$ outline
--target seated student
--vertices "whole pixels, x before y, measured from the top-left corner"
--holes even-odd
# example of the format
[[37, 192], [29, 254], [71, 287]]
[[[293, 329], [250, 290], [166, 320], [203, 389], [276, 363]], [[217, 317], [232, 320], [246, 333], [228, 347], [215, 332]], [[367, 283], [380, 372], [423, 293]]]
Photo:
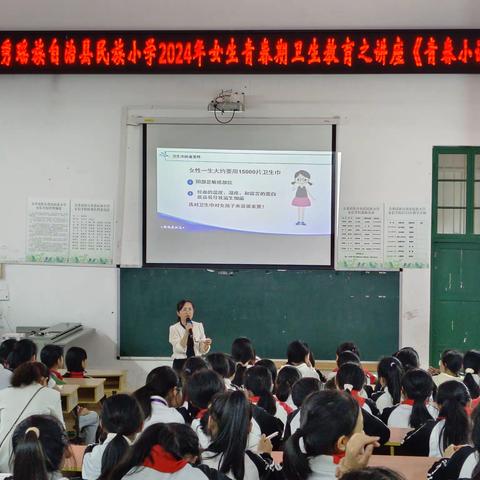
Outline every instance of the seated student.
[[234, 385], [240, 388], [243, 387], [244, 376], [247, 369], [254, 365], [257, 359], [256, 358], [255, 351], [249, 338], [243, 337], [239, 337], [234, 340], [232, 344], [231, 353], [232, 357], [236, 363], [236, 371], [235, 376], [232, 381]]
[[258, 424], [262, 434], [269, 435], [277, 433], [276, 437], [272, 441], [275, 450], [280, 450], [281, 440], [284, 427], [284, 423], [276, 416], [282, 407], [277, 408], [277, 403], [271, 392], [272, 388], [271, 376], [265, 367], [255, 366], [247, 370], [245, 377], [245, 387], [248, 398], [254, 407], [253, 410], [253, 418]]
[[89, 480], [106, 479], [112, 470], [123, 458], [127, 453], [137, 434], [142, 430], [144, 417], [140, 406], [134, 397], [124, 394], [118, 394], [108, 398], [103, 402], [100, 417], [102, 430], [106, 437], [102, 444], [95, 445], [91, 445], [86, 449], [83, 457], [82, 472], [82, 479]]
[[405, 373], [410, 370], [420, 368], [419, 356], [417, 352], [414, 348], [410, 347], [403, 347], [392, 355], [396, 358], [402, 363], [403, 369]]
[[200, 451], [196, 435], [187, 425], [173, 423], [165, 424], [161, 423], [152, 425], [144, 431], [132, 446], [128, 455], [114, 468], [107, 480], [222, 480], [226, 480], [225, 476], [205, 466], [196, 464], [200, 456]]
[[275, 384], [277, 377], [278, 371], [277, 373], [277, 368], [274, 362], [270, 359], [263, 359], [256, 361], [255, 365], [262, 366], [267, 368], [271, 375], [273, 384]]
[[[67, 371], [64, 376], [66, 378], [87, 378], [89, 377], [85, 374], [87, 365], [87, 353], [83, 348], [77, 347], [71, 347], [67, 352], [65, 360]], [[98, 415], [95, 411], [91, 411], [84, 407], [78, 406], [76, 411], [78, 415], [78, 427], [83, 437], [86, 444], [90, 444], [95, 443], [97, 430], [99, 425], [99, 420]]]
[[379, 390], [373, 393], [371, 398], [375, 401], [376, 406], [381, 415], [385, 408], [399, 404], [401, 400], [401, 381], [403, 374], [403, 368], [401, 363], [396, 357], [384, 357], [378, 364], [377, 372], [378, 378]]
[[379, 437], [379, 443], [382, 445], [387, 442], [390, 436], [390, 429], [375, 415], [378, 415], [378, 410], [372, 400], [361, 397], [360, 394], [364, 386], [366, 375], [361, 367], [352, 363], [346, 363], [339, 368], [336, 377], [336, 381], [338, 389], [349, 393], [357, 402], [361, 408], [363, 416], [364, 431], [367, 435]]
[[471, 441], [463, 445], [451, 445], [445, 450], [443, 459], [435, 463], [428, 472], [428, 480], [458, 480], [477, 479], [480, 471], [480, 409], [473, 410], [472, 417], [473, 426], [471, 434]]
[[182, 397], [177, 374], [171, 367], [166, 366], [162, 366], [154, 369], [148, 374], [145, 385], [133, 393], [133, 397], [138, 401], [142, 409], [145, 420], [143, 427], [144, 430], [153, 424], [160, 423], [184, 423], [184, 416], [176, 409], [182, 405]]
[[441, 384], [438, 390], [436, 398], [436, 402], [439, 408], [439, 412], [437, 420], [430, 420], [420, 427], [406, 436], [401, 448], [403, 455], [422, 456], [442, 457], [447, 447], [452, 444], [457, 445], [467, 444], [469, 442], [470, 426], [470, 420], [466, 409], [470, 406], [470, 398], [467, 387], [463, 383], [455, 381], [449, 381]]
[[[359, 360], [361, 359], [360, 351], [357, 345], [353, 342], [344, 342], [338, 346], [336, 352], [336, 356], [337, 360], [341, 353], [348, 351], [353, 353], [358, 356]], [[366, 385], [371, 385], [371, 386], [375, 385], [377, 380], [375, 376], [370, 372], [366, 369], [364, 369], [367, 381], [366, 380]]]
[[335, 383], [330, 381], [335, 378], [336, 374], [341, 366], [346, 363], [354, 363], [361, 366], [361, 362], [359, 356], [354, 352], [347, 350], [340, 352], [336, 357], [336, 367], [328, 375], [328, 379], [329, 385], [326, 387], [330, 389], [335, 389]]
[[321, 382], [317, 379], [307, 377], [299, 380], [292, 386], [292, 399], [296, 407], [296, 409], [288, 415], [284, 430], [283, 439], [284, 443], [300, 426], [300, 412], [301, 406], [306, 397], [311, 393], [320, 391], [322, 386]]
[[215, 372], [211, 370], [200, 370], [190, 377], [186, 387], [186, 393], [189, 403], [193, 406], [197, 413], [191, 424], [192, 429], [196, 432], [199, 438], [199, 442], [202, 449], [207, 448], [211, 441], [207, 429], [208, 417], [208, 407], [212, 399], [217, 393], [223, 393], [226, 389], [225, 384], [219, 375]]
[[322, 479], [335, 480], [337, 467], [346, 450], [347, 443], [352, 435], [363, 430], [363, 420], [360, 407], [353, 397], [341, 391], [328, 390], [310, 394], [302, 405], [301, 423], [300, 427], [287, 441], [284, 446], [283, 467], [285, 476], [290, 480], [307, 480]]
[[455, 350], [445, 350], [442, 354], [439, 362], [440, 372], [439, 374], [432, 377], [434, 383], [438, 387], [444, 382], [451, 380], [462, 382], [463, 380], [460, 374], [462, 368], [463, 362], [463, 355], [459, 352]]
[[14, 371], [17, 367], [24, 363], [29, 362], [36, 362], [37, 348], [36, 344], [32, 341], [28, 339], [23, 339], [15, 343], [12, 350], [8, 356], [7, 360], [10, 370]]
[[403, 401], [398, 405], [384, 409], [381, 418], [389, 427], [402, 428], [418, 428], [429, 420], [438, 418], [438, 410], [428, 403], [433, 391], [433, 383], [432, 378], [426, 371], [419, 369], [413, 369], [405, 373], [402, 379], [402, 393]]
[[228, 360], [226, 354], [222, 353], [209, 353], [206, 357], [207, 363], [211, 369], [217, 373], [223, 378], [225, 385], [226, 389], [232, 389], [231, 382], [229, 378], [230, 369]]
[[62, 424], [54, 417], [46, 415], [32, 415], [20, 422], [15, 429], [12, 436], [12, 474], [0, 475], [1, 479], [18, 480], [68, 480], [61, 476], [61, 469], [64, 459], [68, 456], [69, 448], [68, 437]]
[[319, 379], [319, 375], [314, 368], [310, 363], [310, 350], [308, 346], [305, 342], [299, 340], [295, 340], [288, 345], [287, 352], [287, 365], [293, 366], [297, 368], [303, 377], [310, 377]]
[[64, 367], [64, 354], [62, 346], [50, 344], [43, 347], [40, 354], [41, 361], [46, 365], [49, 370], [50, 375], [48, 385], [51, 389], [56, 386], [60, 386], [65, 384], [63, 377], [58, 371]]
[[314, 368], [318, 375], [321, 382], [324, 383], [327, 381], [327, 378], [320, 370], [316, 368], [316, 364], [314, 356], [312, 351], [310, 349], [309, 357], [310, 365]]
[[6, 388], [10, 386], [10, 380], [12, 373], [9, 367], [8, 362], [8, 357], [18, 340], [11, 338], [2, 342], [0, 346], [0, 390]]
[[265, 478], [272, 480], [283, 477], [280, 467], [274, 464], [270, 454], [272, 450], [272, 443], [263, 436], [257, 446], [257, 454], [247, 448], [247, 441], [251, 426], [252, 408], [242, 392], [238, 391], [231, 391], [215, 396], [209, 408], [208, 429], [212, 438], [212, 442], [202, 454], [202, 463], [216, 469], [230, 478], [236, 480], [259, 480]]
[[277, 399], [285, 411], [285, 418], [279, 417], [285, 425], [286, 421], [286, 416], [296, 408], [291, 395], [293, 386], [296, 382], [302, 378], [301, 374], [297, 368], [290, 366], [284, 366], [279, 372], [275, 382], [274, 392]]
[[239, 387], [237, 387], [232, 383], [235, 376], [236, 370], [236, 364], [231, 355], [226, 354], [229, 370], [228, 378], [225, 381], [227, 389], [228, 390], [235, 390]]
[[46, 387], [49, 375], [48, 369], [40, 362], [25, 362], [16, 369], [11, 378], [11, 388], [0, 390], [0, 472], [10, 472], [9, 461], [12, 449], [11, 439], [13, 431], [20, 422], [31, 415], [53, 415], [63, 424], [63, 419], [60, 392]]
[[469, 390], [472, 400], [477, 399], [480, 395], [480, 386], [479, 388], [480, 379], [479, 375], [480, 371], [480, 351], [476, 350], [469, 350], [464, 354], [463, 361], [463, 367], [465, 375], [463, 381]]

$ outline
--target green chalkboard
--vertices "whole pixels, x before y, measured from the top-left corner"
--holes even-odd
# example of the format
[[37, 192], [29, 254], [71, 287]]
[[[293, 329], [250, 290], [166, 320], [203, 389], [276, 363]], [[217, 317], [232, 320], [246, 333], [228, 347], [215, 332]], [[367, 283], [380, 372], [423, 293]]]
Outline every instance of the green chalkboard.
[[336, 344], [348, 340], [357, 341], [364, 360], [375, 360], [396, 350], [398, 346], [399, 304], [399, 272], [337, 272], [330, 270], [236, 270], [175, 269], [151, 268], [125, 269], [120, 270], [120, 357], [169, 357], [172, 352], [168, 339], [168, 327], [176, 321], [175, 303], [182, 298], [192, 298], [196, 307], [195, 320], [203, 322], [207, 336], [213, 339], [212, 351], [230, 351], [232, 340], [238, 336], [248, 336], [253, 340], [259, 356], [266, 358], [285, 358], [288, 343], [295, 339], [301, 339], [309, 343], [317, 359], [334, 359]]

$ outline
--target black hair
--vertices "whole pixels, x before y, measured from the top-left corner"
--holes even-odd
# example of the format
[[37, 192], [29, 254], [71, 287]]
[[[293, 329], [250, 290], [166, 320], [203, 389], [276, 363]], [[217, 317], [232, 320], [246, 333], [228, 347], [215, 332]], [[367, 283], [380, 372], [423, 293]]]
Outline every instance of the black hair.
[[454, 380], [442, 383], [438, 388], [436, 402], [439, 406], [439, 416], [444, 418], [445, 422], [440, 433], [440, 451], [443, 452], [449, 444], [460, 445], [469, 443], [470, 433], [470, 421], [466, 411], [466, 407], [470, 401], [470, 396], [467, 387], [461, 382]]
[[467, 387], [470, 393], [471, 398], [474, 399], [478, 398], [480, 395], [480, 388], [478, 384], [470, 371], [467, 374], [466, 369], [472, 369], [474, 374], [478, 374], [480, 371], [480, 351], [476, 350], [469, 350], [464, 354], [463, 361], [463, 366], [465, 373], [463, 382]]
[[378, 378], [384, 378], [388, 391], [392, 398], [394, 405], [400, 403], [401, 397], [401, 380], [404, 372], [400, 360], [394, 357], [385, 357], [380, 360], [377, 368]]
[[[472, 413], [472, 424], [471, 439], [474, 447], [477, 453], [480, 453], [480, 408], [476, 407]], [[477, 464], [473, 470], [471, 478], [473, 480], [480, 480], [480, 461], [478, 461]]]
[[10, 379], [11, 387], [18, 387], [27, 386], [36, 382], [39, 383], [44, 379], [48, 379], [49, 375], [48, 369], [43, 363], [37, 362], [25, 362], [15, 369]]
[[225, 378], [229, 378], [229, 365], [227, 357], [224, 353], [209, 353], [206, 357], [207, 363], [213, 371], [217, 372], [221, 377]]
[[244, 384], [246, 389], [250, 391], [254, 396], [258, 396], [259, 398], [257, 405], [265, 410], [272, 415], [275, 415], [276, 411], [276, 403], [272, 393], [273, 383], [269, 370], [264, 367], [255, 365], [247, 370], [245, 374], [245, 380]]
[[336, 351], [336, 355], [339, 356], [342, 352], [349, 351], [355, 353], [360, 359], [360, 352], [357, 346], [354, 342], [343, 342], [337, 347]]
[[133, 393], [133, 395], [140, 405], [142, 409], [145, 418], [149, 418], [152, 412], [151, 407], [151, 396], [159, 396], [165, 399], [165, 398], [171, 390], [179, 386], [179, 379], [175, 371], [171, 367], [165, 366], [154, 368], [148, 375], [146, 384], [142, 387]]
[[191, 300], [187, 299], [183, 299], [179, 301], [178, 301], [176, 305], [176, 312], [179, 312], [184, 307], [186, 303], [190, 303], [191, 304], [193, 309], [195, 310], [195, 306], [193, 302]]
[[253, 363], [255, 360], [255, 352], [252, 343], [250, 339], [246, 337], [238, 337], [233, 341], [231, 349], [231, 354], [233, 358], [236, 362], [244, 364], [249, 363]]
[[433, 390], [433, 381], [430, 375], [425, 371], [421, 369], [411, 369], [405, 373], [402, 379], [402, 388], [407, 398], [414, 401], [409, 421], [409, 425], [413, 428], [417, 428], [424, 424], [428, 420], [432, 419], [432, 418], [425, 404], [431, 395]]
[[455, 375], [458, 375], [462, 368], [463, 360], [463, 356], [461, 352], [454, 350], [450, 349], [443, 351], [441, 357], [441, 361], [445, 367]]
[[101, 466], [101, 474], [98, 480], [102, 480], [107, 479], [109, 474], [112, 470], [122, 459], [126, 454], [130, 445], [125, 437], [131, 436], [140, 431], [143, 421], [143, 414], [140, 406], [134, 397], [126, 394], [116, 394], [104, 400], [100, 416], [101, 424], [104, 431], [108, 433], [116, 433], [115, 437], [110, 441], [103, 452]]
[[403, 347], [394, 354], [393, 356], [397, 358], [402, 364], [405, 373], [406, 372], [410, 371], [408, 370], [417, 369], [420, 367], [420, 363], [419, 356], [417, 352], [414, 348], [410, 347]]
[[298, 369], [292, 366], [287, 365], [279, 370], [275, 385], [275, 394], [279, 400], [284, 402], [287, 401], [292, 392], [293, 385], [302, 378], [302, 377]]
[[31, 340], [27, 339], [22, 339], [14, 344], [13, 348], [9, 355], [8, 354], [7, 362], [11, 370], [15, 370], [18, 366], [24, 363], [32, 360], [32, 357], [35, 357], [37, 353], [37, 347], [35, 343]]
[[341, 476], [342, 480], [405, 480], [405, 477], [401, 473], [397, 472], [385, 467], [368, 467], [363, 469], [353, 470], [348, 472]]
[[272, 382], [275, 383], [277, 378], [277, 368], [274, 362], [270, 359], [261, 359], [254, 364], [257, 365], [265, 367], [269, 370], [270, 373], [272, 378]]
[[298, 364], [305, 363], [305, 358], [309, 355], [310, 351], [308, 345], [304, 342], [300, 340], [296, 340], [291, 342], [288, 346], [287, 351], [287, 364]]
[[87, 360], [87, 354], [86, 350], [80, 347], [71, 347], [67, 351], [65, 359], [66, 367], [68, 372], [83, 372], [84, 370], [82, 363], [83, 361]]
[[109, 480], [122, 480], [130, 470], [137, 472], [143, 469], [145, 460], [150, 457], [151, 452], [154, 447], [158, 445], [175, 459], [180, 460], [184, 458], [187, 454], [199, 456], [200, 451], [198, 444], [198, 438], [195, 432], [187, 425], [175, 423], [157, 423], [148, 427], [133, 444], [130, 448], [128, 453], [112, 471], [109, 476]]
[[365, 374], [362, 368], [358, 364], [352, 363], [347, 362], [341, 366], [338, 370], [335, 378], [339, 388], [343, 391], [345, 384], [350, 384], [353, 388], [353, 390], [360, 391], [363, 389], [365, 382]]
[[[51, 478], [51, 474], [60, 471], [65, 453], [69, 445], [67, 435], [61, 423], [54, 417], [46, 415], [32, 415], [18, 424], [14, 431], [12, 436], [13, 478], [16, 480], [47, 480]], [[31, 427], [39, 430], [39, 437], [34, 430], [27, 431]]]
[[182, 378], [182, 382], [186, 382], [187, 379], [197, 371], [204, 369], [208, 369], [208, 365], [206, 361], [201, 357], [198, 356], [188, 357], [183, 366], [181, 374]]
[[[356, 426], [360, 413], [360, 408], [357, 402], [349, 395], [343, 392], [330, 390], [312, 393], [304, 401], [300, 415], [300, 427], [287, 441], [284, 447], [283, 469], [288, 480], [306, 480], [312, 472], [309, 465], [309, 457], [324, 455], [331, 455], [336, 453], [336, 443], [341, 436], [351, 436]], [[304, 449], [299, 445], [302, 439]]]
[[57, 363], [60, 358], [64, 356], [64, 352], [63, 347], [54, 344], [50, 344], [44, 346], [41, 351], [40, 356], [41, 361], [50, 369]]
[[318, 369], [316, 368], [316, 364], [313, 352], [310, 349], [309, 356], [310, 364], [315, 370], [318, 375], [321, 382], [324, 383], [327, 381], [327, 377]]
[[0, 344], [0, 363], [6, 367], [8, 367], [8, 357], [13, 350], [15, 345], [17, 342], [17, 340], [13, 338], [9, 338], [5, 340]]
[[245, 453], [252, 415], [252, 408], [242, 391], [231, 391], [215, 396], [209, 408], [209, 415], [216, 425], [216, 429], [210, 432], [212, 438], [212, 442], [207, 450], [220, 456], [219, 471], [226, 474], [231, 471], [235, 480], [243, 480], [245, 472]]
[[[296, 182], [295, 181], [296, 180], [298, 176], [302, 175], [303, 176], [309, 180], [310, 179], [311, 177], [310, 173], [305, 170], [300, 170], [294, 173], [294, 181], [290, 183], [292, 183], [293, 186]], [[308, 182], [309, 185], [314, 185], [309, 181]]]
[[339, 369], [343, 364], [348, 363], [354, 363], [358, 365], [361, 365], [360, 359], [358, 355], [352, 351], [346, 350], [347, 351], [342, 351], [339, 355], [338, 353], [337, 361], [337, 365]]
[[311, 377], [307, 377], [299, 379], [293, 386], [291, 394], [293, 402], [299, 409], [307, 396], [311, 393], [316, 392], [321, 390], [321, 383], [318, 379]]
[[186, 387], [186, 394], [189, 402], [195, 407], [201, 409], [206, 409], [214, 395], [225, 390], [225, 384], [220, 375], [212, 370], [200, 370], [193, 374], [188, 380]]

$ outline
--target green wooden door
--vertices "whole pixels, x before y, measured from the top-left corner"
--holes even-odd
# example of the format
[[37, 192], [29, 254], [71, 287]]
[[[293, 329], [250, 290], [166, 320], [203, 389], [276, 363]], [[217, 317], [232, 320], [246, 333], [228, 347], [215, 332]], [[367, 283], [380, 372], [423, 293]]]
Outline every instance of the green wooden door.
[[432, 226], [431, 311], [431, 364], [436, 365], [442, 351], [447, 348], [454, 348], [464, 351], [474, 348], [480, 349], [480, 148], [470, 147], [435, 147], [433, 154]]

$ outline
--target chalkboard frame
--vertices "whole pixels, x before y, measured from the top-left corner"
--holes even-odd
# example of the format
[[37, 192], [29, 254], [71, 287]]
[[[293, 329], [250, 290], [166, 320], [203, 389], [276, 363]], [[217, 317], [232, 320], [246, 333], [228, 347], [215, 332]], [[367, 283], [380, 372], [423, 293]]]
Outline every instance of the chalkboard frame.
[[[217, 263], [159, 263], [147, 262], [146, 258], [147, 218], [147, 132], [148, 124], [143, 122], [142, 127], [142, 267], [151, 268], [196, 268], [259, 269], [319, 270], [333, 269], [335, 260], [335, 227], [336, 211], [337, 207], [336, 202], [337, 194], [336, 190], [337, 180], [336, 164], [337, 150], [337, 145], [336, 141], [337, 133], [337, 124], [331, 123], [332, 169], [331, 202], [331, 230], [330, 253], [330, 264], [328, 265], [279, 264], [275, 265], [269, 264], [239, 264]], [[264, 123], [270, 125], [275, 122], [270, 120]], [[210, 124], [203, 120], [202, 124]], [[313, 118], [311, 124], [315, 124]]]

